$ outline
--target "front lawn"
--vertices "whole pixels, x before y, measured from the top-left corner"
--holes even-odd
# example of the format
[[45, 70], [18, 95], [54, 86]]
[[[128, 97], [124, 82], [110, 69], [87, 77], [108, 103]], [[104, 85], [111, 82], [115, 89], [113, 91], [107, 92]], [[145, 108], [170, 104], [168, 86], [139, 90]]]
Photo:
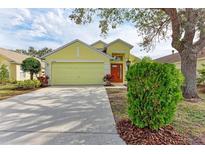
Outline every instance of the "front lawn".
[[0, 84], [0, 100], [2, 100], [13, 96], [22, 94], [30, 92], [34, 90], [34, 89], [27, 90], [17, 89], [17, 88], [16, 84], [8, 84], [4, 85]]
[[[178, 105], [176, 115], [173, 124], [172, 124], [177, 131], [187, 136], [192, 144], [205, 144], [203, 141], [205, 137], [205, 101], [203, 101], [199, 103], [191, 103], [183, 101]], [[106, 88], [111, 105], [112, 110], [117, 124], [121, 119], [128, 118], [127, 111], [128, 104], [127, 101], [127, 90], [125, 89], [111, 88]], [[205, 94], [200, 93], [200, 95], [204, 100], [205, 98]]]

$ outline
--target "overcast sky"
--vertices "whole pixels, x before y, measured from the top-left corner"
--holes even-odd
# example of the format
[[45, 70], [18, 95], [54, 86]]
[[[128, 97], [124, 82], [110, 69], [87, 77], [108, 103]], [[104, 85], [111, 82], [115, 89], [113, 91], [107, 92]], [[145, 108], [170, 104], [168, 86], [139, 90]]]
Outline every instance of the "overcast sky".
[[118, 38], [120, 38], [128, 42], [134, 46], [131, 52], [135, 55], [141, 58], [144, 56], [149, 56], [154, 59], [166, 55], [171, 54], [172, 48], [169, 41], [164, 42], [160, 42], [154, 50], [149, 52], [141, 51], [138, 45], [141, 39], [138, 35], [135, 27], [127, 23], [120, 26], [116, 29], [110, 30], [108, 35], [105, 38], [100, 35], [100, 30], [98, 27], [98, 22], [96, 21], [90, 24], [82, 25], [77, 25], [71, 21], [68, 17], [70, 11], [67, 9], [0, 9], [0, 47], [4, 48], [13, 49], [26, 49], [30, 46], [40, 49], [46, 47], [54, 49], [67, 43], [75, 39], [79, 39], [89, 44], [90, 44], [98, 40], [102, 40], [108, 43]]

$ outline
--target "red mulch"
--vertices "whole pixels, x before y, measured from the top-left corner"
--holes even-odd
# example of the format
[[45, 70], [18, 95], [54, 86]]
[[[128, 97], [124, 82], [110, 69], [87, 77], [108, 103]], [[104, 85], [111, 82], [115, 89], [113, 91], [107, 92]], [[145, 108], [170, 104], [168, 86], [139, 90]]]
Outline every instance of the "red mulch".
[[158, 131], [154, 131], [147, 128], [139, 128], [135, 126], [130, 122], [132, 121], [125, 119], [127, 120], [122, 120], [117, 123], [117, 129], [120, 136], [126, 143], [126, 144], [145, 145], [171, 145], [169, 144], [176, 145], [185, 145], [189, 144], [188, 139], [183, 136], [178, 134], [174, 129], [172, 126], [167, 126], [163, 128], [162, 128]]
[[199, 137], [194, 139], [192, 142], [192, 144], [197, 145], [205, 145], [205, 135], [203, 135]]

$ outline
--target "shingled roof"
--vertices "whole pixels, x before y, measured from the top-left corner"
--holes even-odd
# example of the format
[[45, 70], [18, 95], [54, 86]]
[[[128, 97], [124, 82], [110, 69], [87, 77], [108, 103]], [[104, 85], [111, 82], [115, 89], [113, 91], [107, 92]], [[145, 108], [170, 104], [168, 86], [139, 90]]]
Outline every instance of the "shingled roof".
[[[180, 62], [181, 60], [179, 53], [175, 53], [170, 55], [169, 55], [162, 57], [161, 57], [157, 59], [154, 60], [162, 63], [171, 63]], [[203, 58], [204, 57], [205, 59], [205, 49], [203, 49], [200, 53], [199, 51], [198, 58]]]
[[[7, 50], [9, 49], [0, 48], [0, 56], [1, 56], [7, 59], [11, 62], [19, 64], [21, 64], [23, 61], [24, 60], [27, 58], [31, 57], [31, 56], [15, 52], [16, 51]], [[37, 59], [41, 62], [41, 66], [44, 68], [45, 67], [41, 60], [37, 58], [35, 59]]]
[[154, 59], [157, 61], [163, 63], [172, 63], [176, 62], [181, 61], [180, 55], [178, 53], [174, 53], [174, 54], [169, 55], [162, 57], [161, 57], [157, 59]]

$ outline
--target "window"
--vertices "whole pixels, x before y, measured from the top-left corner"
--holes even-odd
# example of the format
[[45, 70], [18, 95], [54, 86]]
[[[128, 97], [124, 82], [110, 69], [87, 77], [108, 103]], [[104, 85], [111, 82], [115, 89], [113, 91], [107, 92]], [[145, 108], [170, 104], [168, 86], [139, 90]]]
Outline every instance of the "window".
[[26, 74], [22, 69], [22, 67], [20, 67], [20, 80], [24, 80], [26, 78]]
[[123, 61], [123, 55], [113, 55], [114, 59], [114, 61]]

